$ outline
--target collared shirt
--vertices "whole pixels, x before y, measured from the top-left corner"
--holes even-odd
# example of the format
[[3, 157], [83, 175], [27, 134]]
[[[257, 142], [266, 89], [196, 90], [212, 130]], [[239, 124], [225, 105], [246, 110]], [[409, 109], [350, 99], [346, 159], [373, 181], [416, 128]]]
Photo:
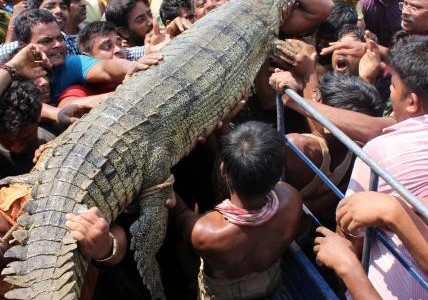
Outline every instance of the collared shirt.
[[367, 29], [374, 33], [378, 38], [380, 44], [384, 46], [389, 47], [391, 43], [392, 38], [395, 33], [401, 29], [401, 11], [399, 8], [399, 3], [403, 0], [391, 0], [389, 3], [385, 1], [379, 0], [361, 0], [360, 3], [361, 7], [364, 17], [365, 24]]
[[[384, 134], [368, 142], [363, 149], [372, 159], [417, 197], [424, 198], [428, 197], [428, 115], [421, 116], [407, 119], [384, 129]], [[409, 273], [381, 242], [375, 239], [371, 245], [368, 277], [377, 291], [383, 299], [428, 299], [428, 293]], [[352, 193], [369, 189], [370, 168], [358, 158], [354, 166], [347, 192], [348, 195]], [[419, 269], [411, 255], [402, 242], [393, 232], [385, 231], [393, 243], [408, 260], [412, 262], [420, 276], [428, 281], [428, 276]], [[380, 177], [378, 191], [398, 196], [395, 191]]]
[[[8, 61], [12, 52], [20, 46], [18, 41], [8, 43], [3, 43], [0, 47], [0, 63]], [[81, 54], [78, 47], [77, 36], [75, 35], [67, 35], [63, 33], [65, 41], [67, 48], [67, 54], [72, 55], [77, 55]], [[128, 60], [135, 61], [144, 55], [144, 46], [139, 46], [135, 47], [129, 47], [125, 49], [126, 56]]]

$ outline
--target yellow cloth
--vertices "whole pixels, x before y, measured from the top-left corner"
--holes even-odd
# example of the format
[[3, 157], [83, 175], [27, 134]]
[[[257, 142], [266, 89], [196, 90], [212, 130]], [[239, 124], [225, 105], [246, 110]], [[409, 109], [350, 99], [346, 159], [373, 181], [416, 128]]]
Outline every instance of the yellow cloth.
[[[342, 162], [336, 167], [334, 171], [330, 172], [330, 167], [331, 159], [328, 146], [326, 140], [319, 136], [312, 134], [302, 134], [305, 136], [311, 137], [315, 139], [319, 142], [322, 154], [323, 160], [319, 168], [336, 186], [339, 185], [342, 180], [351, 166], [353, 155], [351, 151], [349, 151]], [[330, 190], [329, 188], [322, 180], [319, 176], [315, 176], [312, 181], [307, 184], [300, 192], [303, 197], [313, 197], [321, 195]]]
[[262, 272], [252, 273], [236, 279], [210, 278], [204, 271], [204, 266], [202, 258], [198, 279], [198, 283], [199, 287], [198, 300], [212, 300], [216, 299], [227, 300], [262, 299], [267, 299], [280, 290], [281, 282], [281, 260], [279, 260], [266, 270]]
[[11, 18], [11, 14], [10, 13], [0, 9], [0, 43], [3, 43], [5, 40], [7, 33], [9, 22]]

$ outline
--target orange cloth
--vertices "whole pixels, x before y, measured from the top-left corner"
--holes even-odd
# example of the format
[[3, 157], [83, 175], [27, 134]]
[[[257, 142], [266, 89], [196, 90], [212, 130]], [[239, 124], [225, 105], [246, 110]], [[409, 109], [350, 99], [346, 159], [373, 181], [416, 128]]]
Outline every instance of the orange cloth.
[[22, 209], [24, 205], [30, 197], [30, 187], [26, 185], [22, 184], [11, 184], [10, 186], [4, 187], [0, 189], [0, 213], [11, 225], [15, 225], [17, 219], [22, 213]]

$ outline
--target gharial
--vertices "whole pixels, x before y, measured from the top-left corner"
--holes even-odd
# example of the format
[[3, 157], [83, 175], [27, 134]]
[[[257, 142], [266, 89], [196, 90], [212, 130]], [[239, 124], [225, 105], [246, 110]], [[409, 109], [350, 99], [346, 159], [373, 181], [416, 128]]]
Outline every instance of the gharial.
[[26, 182], [31, 184], [31, 199], [25, 206], [26, 213], [18, 219], [22, 229], [15, 231], [13, 236], [20, 243], [7, 251], [6, 256], [19, 259], [9, 264], [2, 272], [7, 276], [5, 280], [15, 286], [5, 295], [11, 299], [78, 299], [88, 263], [78, 251], [76, 243], [65, 228], [65, 214], [71, 212], [78, 213], [87, 207], [98, 206], [108, 222], [112, 222], [134, 198], [139, 202], [140, 216], [130, 228], [132, 236], [131, 245], [139, 272], [155, 299], [165, 297], [155, 256], [163, 241], [166, 229], [167, 211], [164, 202], [172, 191], [170, 168], [191, 151], [199, 136], [211, 132], [220, 119], [241, 99], [242, 87], [249, 86], [274, 45], [281, 19], [282, 8], [293, 0], [231, 0], [225, 5], [210, 13], [164, 47], [161, 51], [164, 55], [164, 61], [160, 64], [137, 74], [120, 86], [114, 94], [73, 125], [54, 141], [54, 146], [45, 151], [32, 171], [20, 177], [8, 178], [5, 182]]

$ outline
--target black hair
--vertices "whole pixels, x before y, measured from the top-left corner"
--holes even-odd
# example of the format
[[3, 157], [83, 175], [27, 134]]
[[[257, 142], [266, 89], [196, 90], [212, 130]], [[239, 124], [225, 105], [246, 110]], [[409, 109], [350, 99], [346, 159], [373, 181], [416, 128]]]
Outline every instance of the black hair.
[[225, 136], [222, 141], [221, 159], [224, 165], [224, 170], [230, 190], [235, 190], [237, 194], [243, 196], [255, 196], [265, 194], [274, 187], [280, 178], [283, 170], [285, 157], [283, 137], [276, 130], [266, 123], [251, 121], [242, 124]]
[[[44, 0], [27, 0], [27, 8], [30, 9], [39, 9]], [[66, 7], [70, 7], [71, 1], [72, 0], [62, 0], [62, 2], [68, 6]]]
[[340, 30], [338, 34], [338, 38], [339, 40], [343, 37], [350, 34], [354, 34], [357, 39], [362, 42], [365, 42], [365, 33], [364, 29], [356, 25], [346, 25]]
[[390, 62], [393, 70], [406, 85], [410, 92], [414, 92], [415, 93], [426, 101], [428, 101], [428, 78], [426, 73], [428, 69], [428, 36], [422, 35], [411, 35], [402, 38], [395, 43], [391, 49], [390, 54]]
[[110, 0], [107, 5], [105, 12], [105, 16], [106, 20], [114, 24], [118, 27], [122, 27], [128, 29], [129, 29], [128, 20], [129, 14], [139, 1], [142, 1], [145, 5], [149, 7], [148, 1], [144, 0]]
[[159, 10], [160, 17], [164, 25], [166, 25], [167, 21], [171, 21], [180, 16], [183, 9], [185, 9], [192, 13], [193, 10], [192, 5], [190, 0], [163, 0]]
[[41, 97], [39, 89], [33, 84], [27, 81], [19, 80], [14, 80], [1, 97], [0, 102], [0, 133], [7, 134], [17, 135], [21, 132], [23, 128], [29, 124], [33, 124], [38, 123], [41, 111], [42, 105], [40, 101]]
[[106, 35], [111, 32], [117, 33], [117, 28], [112, 22], [102, 21], [96, 21], [89, 23], [79, 32], [78, 37], [79, 51], [82, 53], [90, 53], [93, 45], [93, 36], [98, 35]]
[[340, 30], [344, 27], [348, 25], [357, 25], [358, 21], [358, 17], [357, 13], [355, 9], [352, 5], [338, 1], [335, 1], [335, 4], [330, 14], [326, 20], [321, 23], [318, 28], [317, 33], [321, 33], [325, 35], [332, 35], [337, 37]]
[[[354, 7], [349, 4], [338, 1], [335, 1], [335, 4], [330, 14], [326, 20], [320, 23], [316, 31], [315, 37], [316, 43], [316, 49], [318, 56], [319, 54], [318, 61], [319, 63], [325, 65], [330, 65], [332, 58], [332, 54], [326, 55], [323, 56], [319, 55], [323, 47], [327, 47], [329, 42], [334, 42], [338, 40], [338, 33], [346, 26], [353, 25], [357, 25], [358, 20], [358, 16]], [[321, 46], [320, 42], [321, 38], [325, 40], [325, 44]]]
[[373, 85], [369, 84], [357, 76], [345, 75], [334, 72], [327, 72], [319, 79], [319, 86], [322, 102], [327, 105], [334, 107], [345, 109], [362, 113], [372, 116], [381, 116], [384, 108], [384, 105], [377, 90]]
[[41, 23], [45, 24], [53, 22], [57, 23], [56, 19], [49, 11], [40, 9], [30, 9], [23, 12], [16, 17], [15, 24], [18, 24], [14, 28], [14, 32], [16, 36], [18, 42], [23, 43], [29, 43], [31, 39], [31, 28]]

